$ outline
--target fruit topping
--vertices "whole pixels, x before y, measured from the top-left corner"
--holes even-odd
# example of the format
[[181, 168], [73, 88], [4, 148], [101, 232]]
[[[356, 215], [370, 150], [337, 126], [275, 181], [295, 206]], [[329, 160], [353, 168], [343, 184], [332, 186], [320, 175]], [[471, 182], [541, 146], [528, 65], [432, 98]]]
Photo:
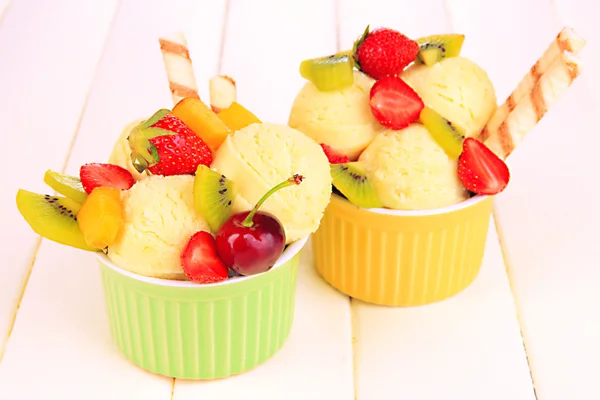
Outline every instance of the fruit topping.
[[237, 102], [233, 102], [229, 107], [224, 109], [220, 111], [217, 115], [220, 120], [224, 122], [231, 131], [236, 131], [254, 123], [261, 123], [261, 121], [252, 113], [244, 107]]
[[[193, 174], [200, 164], [209, 165], [212, 161], [212, 152], [203, 140], [199, 137], [180, 119], [171, 113], [163, 114], [165, 110], [160, 110], [148, 121], [152, 122], [159, 113], [164, 115], [151, 125], [147, 121], [134, 128], [129, 136], [129, 143], [132, 150], [132, 160], [133, 164], [139, 172], [148, 171], [157, 175], [170, 175]], [[179, 104], [183, 103], [189, 99], [184, 99]]]
[[342, 52], [325, 57], [304, 60], [300, 66], [300, 73], [302, 77], [310, 81], [321, 91], [328, 91], [339, 90], [351, 85], [354, 80], [354, 61], [351, 52]]
[[420, 115], [420, 119], [424, 126], [426, 127], [433, 138], [451, 159], [458, 159], [462, 151], [463, 143], [465, 135], [459, 127], [455, 126], [449, 121], [432, 109], [425, 106]]
[[463, 143], [463, 151], [458, 160], [458, 174], [461, 181], [466, 189], [476, 194], [485, 195], [494, 195], [504, 190], [510, 179], [510, 174], [507, 166], [504, 162], [482, 143], [475, 139], [471, 138], [466, 138]]
[[217, 254], [215, 239], [210, 233], [203, 231], [199, 231], [192, 236], [181, 254], [181, 261], [184, 273], [193, 282], [204, 284], [215, 283], [228, 279], [229, 271]]
[[19, 188], [16, 198], [17, 206], [19, 211], [25, 220], [31, 227], [33, 231], [45, 238], [61, 244], [85, 250], [92, 251], [98, 250], [87, 244], [77, 222], [77, 214], [81, 206], [76, 202], [68, 198], [56, 196], [45, 195], [33, 193]]
[[204, 165], [200, 165], [197, 170], [195, 175], [193, 188], [195, 208], [198, 212], [207, 222], [213, 232], [217, 232], [224, 222], [230, 218], [232, 204], [237, 194], [234, 182], [217, 172]]
[[322, 143], [320, 144], [324, 152], [328, 159], [330, 164], [335, 164], [346, 163], [350, 161], [348, 157], [344, 155], [338, 153], [331, 147], [325, 144]]
[[387, 28], [380, 28], [370, 32], [368, 25], [362, 36], [354, 43], [354, 57], [358, 68], [363, 72], [375, 79], [379, 79], [389, 75], [399, 75], [405, 67], [415, 60], [419, 51], [419, 46], [417, 42], [409, 38], [397, 31]]
[[440, 61], [445, 58], [455, 57], [459, 55], [465, 38], [465, 36], [461, 34], [441, 34], [424, 37], [416, 40], [419, 45], [419, 51], [416, 62], [422, 63], [428, 66], [430, 66]]
[[334, 187], [340, 192], [354, 205], [365, 208], [378, 208], [383, 206], [377, 195], [376, 190], [373, 184], [368, 178], [365, 171], [360, 162], [352, 162], [348, 163], [331, 165], [331, 174]]
[[119, 166], [113, 164], [93, 163], [83, 165], [80, 169], [80, 177], [82, 185], [86, 193], [90, 194], [96, 187], [102, 186], [125, 190], [131, 188], [135, 182], [135, 180], [129, 171]]
[[284, 250], [286, 239], [285, 231], [280, 221], [272, 214], [258, 210], [261, 205], [275, 192], [286, 187], [301, 184], [303, 176], [297, 174], [274, 187], [261, 198], [252, 210], [234, 214], [223, 224], [216, 236], [216, 242], [218, 254], [227, 266], [241, 275], [251, 275], [261, 273], [270, 270]]
[[44, 182], [57, 192], [82, 205], [87, 196], [87, 194], [82, 185], [81, 180], [77, 177], [62, 174], [51, 170], [47, 170], [44, 176]]
[[423, 102], [417, 93], [406, 83], [400, 77], [394, 76], [387, 76], [376, 82], [372, 87], [370, 93], [370, 104], [371, 110], [376, 119], [384, 126], [396, 130], [403, 129], [418, 119], [424, 107]]
[[174, 107], [171, 114], [183, 121], [186, 125], [214, 151], [220, 146], [225, 139], [231, 132], [230, 128], [222, 121], [217, 116], [211, 109], [199, 99], [195, 98], [185, 98]]
[[116, 238], [123, 224], [123, 220], [120, 200], [121, 190], [116, 188], [106, 187], [96, 187], [89, 195], [83, 204], [77, 215], [78, 224], [87, 244], [93, 247], [103, 249], [111, 245]]

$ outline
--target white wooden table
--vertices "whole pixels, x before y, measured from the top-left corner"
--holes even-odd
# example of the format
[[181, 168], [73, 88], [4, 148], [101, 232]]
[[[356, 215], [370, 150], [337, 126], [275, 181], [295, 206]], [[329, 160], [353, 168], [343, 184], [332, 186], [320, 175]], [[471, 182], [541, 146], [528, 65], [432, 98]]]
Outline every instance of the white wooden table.
[[[600, 398], [600, 161], [600, 29], [598, 0], [352, 0], [253, 1], [237, 0], [0, 0], [0, 119], [2, 182], [0, 193], [0, 253], [3, 259], [0, 282], [0, 399], [216, 400], [220, 399], [409, 400], [579, 400]], [[238, 81], [239, 99], [265, 121], [285, 123], [293, 99], [303, 82], [297, 71], [300, 60], [348, 48], [367, 24], [397, 28], [412, 37], [455, 31], [467, 34], [463, 54], [485, 67], [495, 84], [499, 99], [504, 99], [564, 24], [572, 26], [589, 41], [582, 55], [587, 69], [510, 159], [512, 180], [507, 191], [497, 197], [483, 268], [476, 282], [462, 294], [435, 305], [403, 309], [375, 307], [348, 299], [324, 283], [313, 270], [310, 247], [304, 250], [298, 286], [297, 310], [292, 335], [280, 353], [261, 367], [238, 377], [210, 382], [181, 381], [154, 376], [130, 364], [110, 341], [96, 260], [89, 255], [36, 237], [19, 215], [14, 202], [18, 187], [44, 192], [43, 173], [48, 168], [75, 174], [83, 162], [105, 161], [120, 130], [127, 122], [172, 105], [157, 40], [159, 35], [176, 30], [186, 31], [202, 97], [207, 97], [207, 80], [216, 73], [228, 73]]]

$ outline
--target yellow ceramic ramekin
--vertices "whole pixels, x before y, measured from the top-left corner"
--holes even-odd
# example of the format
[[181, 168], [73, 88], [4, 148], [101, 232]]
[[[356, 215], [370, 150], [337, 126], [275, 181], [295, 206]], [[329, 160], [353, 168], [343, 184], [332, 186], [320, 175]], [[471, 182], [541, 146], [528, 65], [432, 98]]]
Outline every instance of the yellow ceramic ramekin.
[[416, 306], [443, 300], [460, 292], [470, 285], [479, 272], [484, 252], [492, 206], [492, 197], [476, 196], [458, 204], [433, 210], [409, 211], [382, 209], [365, 209], [355, 206], [340, 196], [333, 194], [320, 226], [312, 238], [315, 266], [321, 276], [336, 289], [354, 298], [370, 303], [392, 306]]

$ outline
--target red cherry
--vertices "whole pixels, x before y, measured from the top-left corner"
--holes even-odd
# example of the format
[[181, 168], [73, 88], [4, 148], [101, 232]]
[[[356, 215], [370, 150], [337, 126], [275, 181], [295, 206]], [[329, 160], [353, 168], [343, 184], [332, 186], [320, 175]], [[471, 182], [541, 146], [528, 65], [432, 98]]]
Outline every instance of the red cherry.
[[286, 239], [284, 228], [279, 220], [272, 214], [258, 210], [265, 200], [276, 191], [285, 187], [299, 184], [304, 178], [298, 174], [276, 186], [264, 195], [252, 210], [235, 214], [228, 219], [220, 228], [216, 236], [216, 247], [219, 255], [225, 265], [241, 275], [252, 275], [265, 272], [271, 269], [284, 250]]

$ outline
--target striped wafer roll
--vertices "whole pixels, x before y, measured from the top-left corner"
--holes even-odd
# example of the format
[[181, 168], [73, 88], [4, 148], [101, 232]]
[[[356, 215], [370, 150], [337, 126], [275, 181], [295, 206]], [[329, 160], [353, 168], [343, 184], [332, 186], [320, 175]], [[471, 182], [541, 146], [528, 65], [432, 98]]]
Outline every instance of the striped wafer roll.
[[236, 82], [231, 78], [224, 75], [220, 75], [212, 78], [209, 83], [209, 91], [211, 108], [217, 113], [222, 109], [228, 108], [231, 104], [231, 103], [236, 101], [237, 95]]
[[160, 47], [162, 54], [169, 83], [171, 94], [175, 106], [182, 98], [189, 97], [199, 98], [197, 85], [195, 79], [186, 39], [182, 33], [176, 33], [159, 38]]
[[535, 84], [540, 78], [550, 67], [556, 59], [563, 52], [569, 52], [576, 55], [585, 45], [586, 41], [575, 33], [573, 29], [566, 27], [565, 26], [553, 41], [541, 57], [528, 72], [515, 89], [507, 99], [504, 104], [500, 105], [490, 119], [480, 139], [484, 140], [491, 130], [496, 130], [518, 103], [531, 92]]
[[542, 118], [550, 107], [572, 83], [579, 75], [581, 71], [581, 63], [578, 57], [567, 51], [563, 51], [533, 85], [531, 91], [521, 99], [497, 126], [488, 125], [479, 138], [484, 143], [496, 154], [502, 158], [506, 158], [521, 142], [524, 138]]

